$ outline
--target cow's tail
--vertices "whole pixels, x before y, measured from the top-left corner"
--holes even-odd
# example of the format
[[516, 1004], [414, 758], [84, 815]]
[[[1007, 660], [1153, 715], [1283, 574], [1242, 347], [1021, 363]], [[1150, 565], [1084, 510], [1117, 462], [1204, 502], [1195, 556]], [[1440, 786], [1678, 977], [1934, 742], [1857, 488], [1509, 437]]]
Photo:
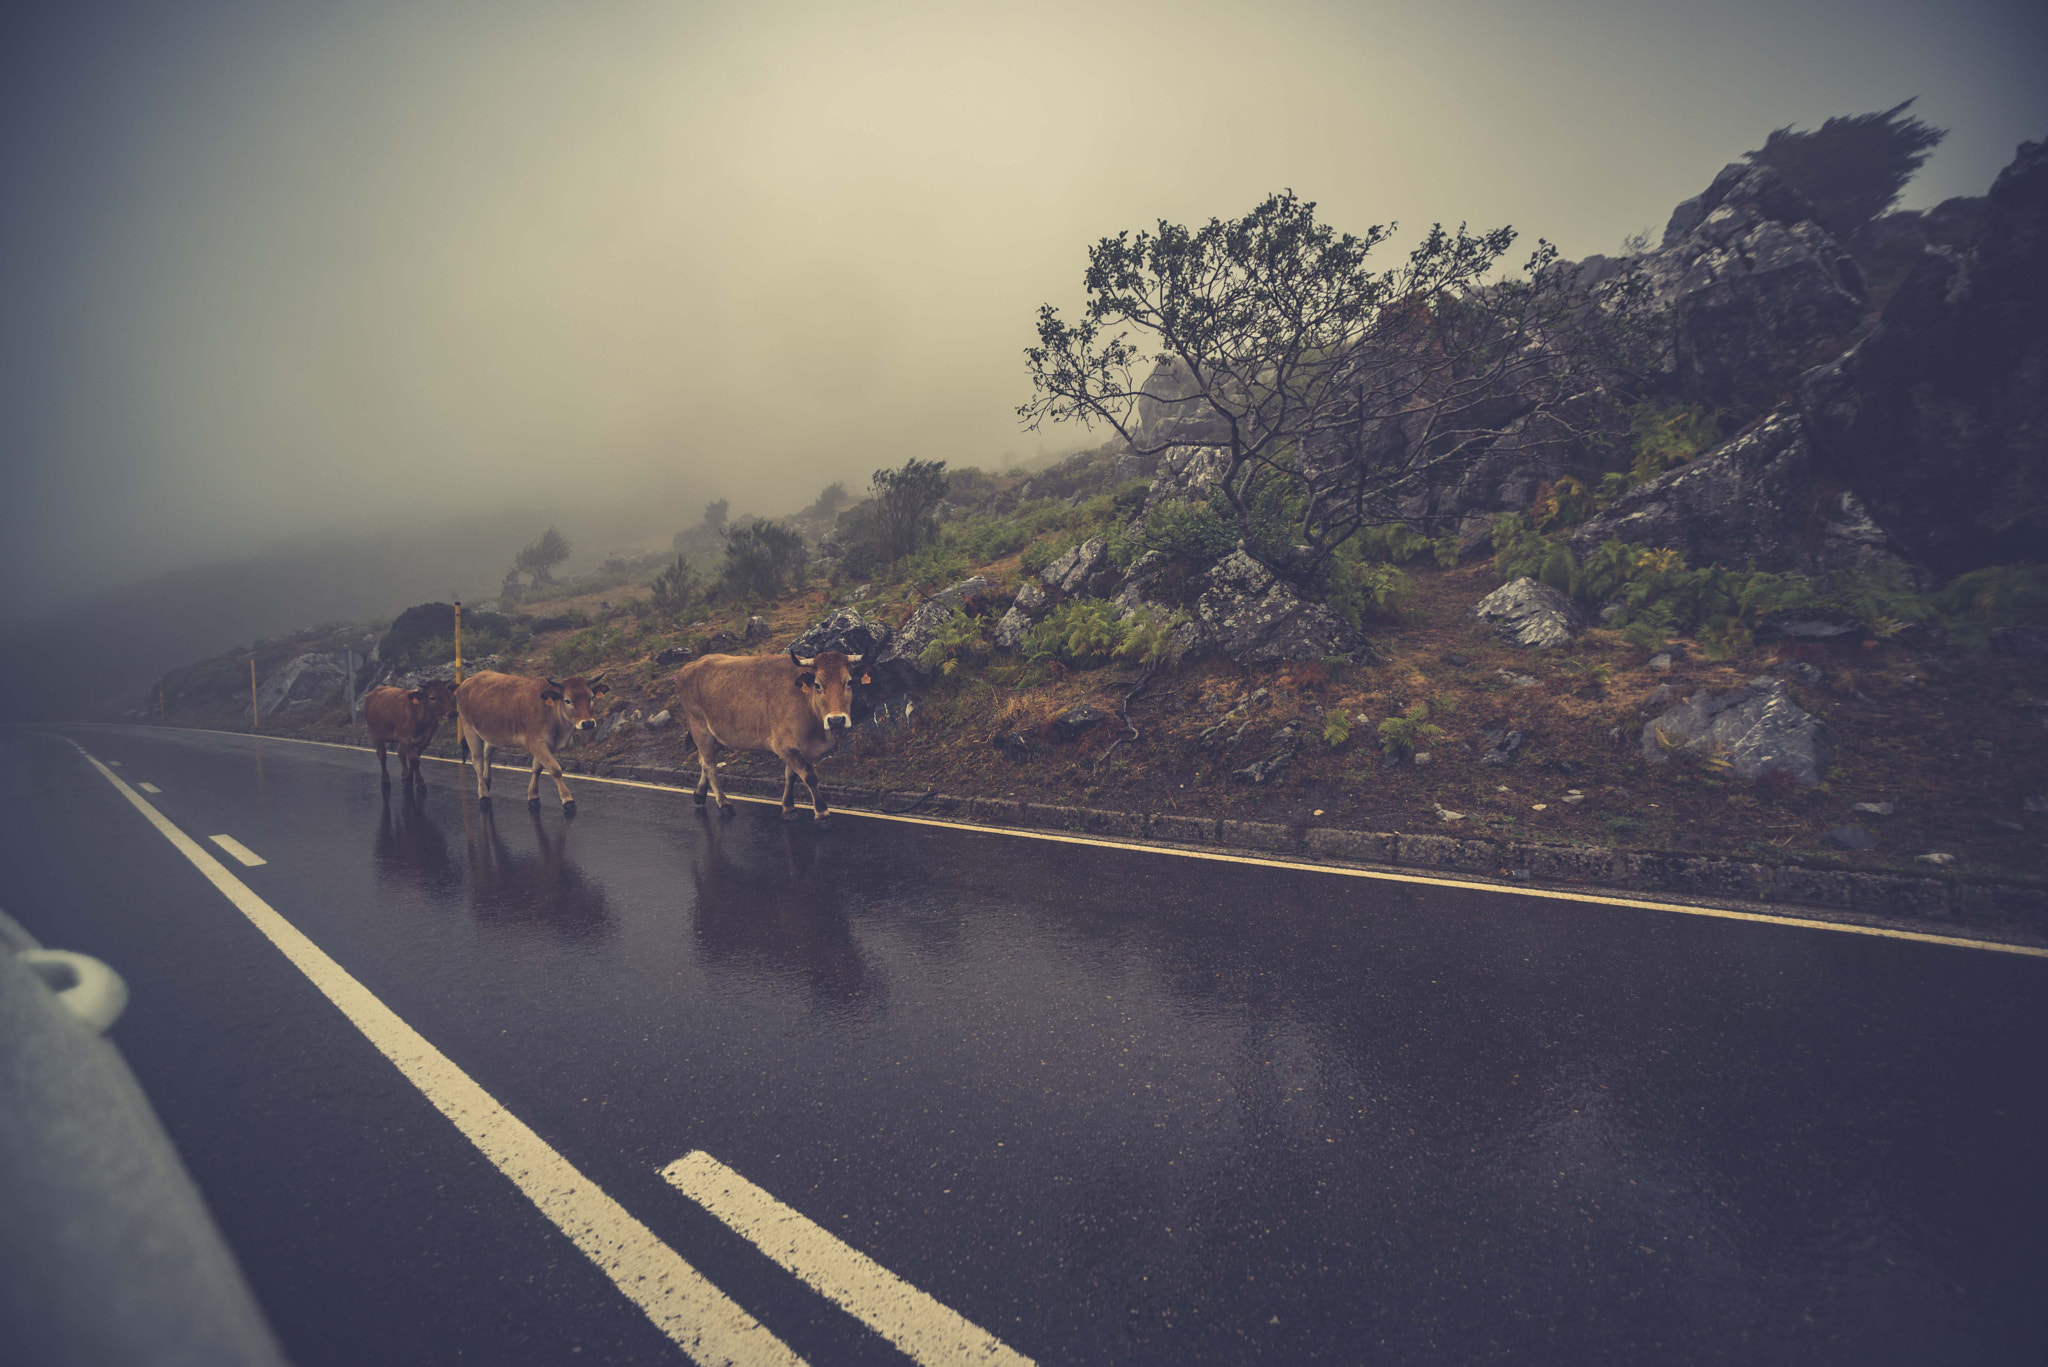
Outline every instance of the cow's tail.
[[458, 741], [461, 761], [468, 762], [470, 758], [469, 748], [467, 742], [466, 735], [458, 737]]

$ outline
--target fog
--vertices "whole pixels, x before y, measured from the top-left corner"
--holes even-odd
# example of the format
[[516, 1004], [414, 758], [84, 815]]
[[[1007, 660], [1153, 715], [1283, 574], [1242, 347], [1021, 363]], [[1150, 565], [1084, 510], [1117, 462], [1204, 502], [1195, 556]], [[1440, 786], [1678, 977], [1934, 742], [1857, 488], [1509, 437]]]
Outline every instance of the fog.
[[[1088, 242], [1119, 230], [1244, 212], [1266, 192], [1292, 186], [1338, 225], [1510, 222], [1577, 255], [1614, 249], [1776, 128], [1918, 100], [1913, 113], [1952, 132], [1908, 194], [1909, 206], [1982, 191], [2019, 141], [2048, 132], [2043, 15], [2032, 5], [1606, 3], [922, 5], [491, 3], [72, 5], [6, 21], [0, 361], [5, 615], [19, 618], [139, 577], [333, 534], [418, 529], [524, 509], [555, 516], [588, 546], [662, 545], [713, 496], [771, 515], [912, 456], [999, 467], [1084, 441], [1083, 433], [1024, 434], [1013, 413], [1028, 391], [1021, 358], [1041, 302], [1074, 306]], [[513, 546], [456, 590], [495, 588]]]

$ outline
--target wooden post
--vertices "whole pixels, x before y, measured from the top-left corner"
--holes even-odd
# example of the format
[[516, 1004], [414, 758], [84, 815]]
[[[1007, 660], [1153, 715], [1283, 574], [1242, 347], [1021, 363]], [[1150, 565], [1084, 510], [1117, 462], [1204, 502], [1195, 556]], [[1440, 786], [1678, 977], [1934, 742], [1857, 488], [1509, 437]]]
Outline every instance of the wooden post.
[[253, 653], [250, 662], [251, 697], [252, 707], [252, 730], [260, 730], [260, 717], [257, 704], [257, 684], [256, 659]]
[[[461, 625], [462, 605], [458, 599], [454, 604], [454, 661], [455, 681], [459, 688], [463, 678], [463, 669], [461, 639]], [[458, 713], [457, 722], [458, 755], [460, 753], [464, 740], [462, 719]]]

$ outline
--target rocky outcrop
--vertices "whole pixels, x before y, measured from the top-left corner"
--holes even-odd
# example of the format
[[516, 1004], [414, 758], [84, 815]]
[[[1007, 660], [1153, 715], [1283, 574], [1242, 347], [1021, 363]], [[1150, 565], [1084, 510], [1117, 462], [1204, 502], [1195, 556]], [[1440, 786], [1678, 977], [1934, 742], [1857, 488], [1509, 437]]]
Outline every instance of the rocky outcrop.
[[1710, 452], [1631, 490], [1571, 533], [1572, 550], [1582, 559], [1607, 538], [1678, 551], [1691, 564], [1748, 565], [1771, 571], [1837, 572], [1907, 565], [1899, 551], [1854, 493], [1824, 478], [1801, 416], [1789, 408], [1778, 410]]
[[1992, 186], [1981, 235], [1972, 250], [1929, 249], [1887, 305], [1878, 329], [1848, 354], [1802, 378], [1799, 402], [1820, 460], [1860, 496], [1872, 516], [1916, 562], [1942, 575], [2037, 557], [2048, 542], [2048, 144], [2028, 142]]
[[1684, 381], [1716, 406], [1755, 413], [1812, 361], [1815, 348], [1856, 328], [1865, 307], [1865, 284], [1852, 258], [1817, 220], [1812, 204], [1771, 167], [1739, 162], [1722, 169], [1705, 192], [1675, 208], [1658, 249], [1640, 262], [1676, 315], [1675, 364]]
[[1771, 773], [1784, 772], [1797, 782], [1811, 787], [1820, 783], [1834, 757], [1834, 740], [1826, 725], [1797, 707], [1782, 680], [1759, 676], [1747, 687], [1717, 694], [1703, 689], [1644, 726], [1640, 739], [1641, 756], [1652, 765], [1668, 764], [1674, 754], [1687, 752], [1725, 762], [1729, 773], [1750, 781]]
[[921, 678], [928, 678], [934, 672], [920, 663], [919, 658], [939, 629], [949, 621], [956, 610], [977, 611], [993, 593], [994, 585], [984, 577], [976, 576], [951, 586], [922, 603], [880, 651], [875, 665]]
[[1017, 650], [1033, 625], [1044, 616], [1051, 603], [1050, 595], [1042, 584], [1035, 580], [1028, 580], [1019, 590], [1013, 603], [998, 622], [992, 634], [992, 641], [998, 649]]
[[785, 648], [806, 658], [828, 650], [861, 655], [868, 660], [877, 662], [890, 643], [893, 633], [885, 623], [869, 619], [851, 608], [841, 608], [808, 629]]
[[1471, 615], [1494, 624], [1495, 635], [1509, 644], [1526, 648], [1551, 648], [1568, 644], [1584, 623], [1579, 612], [1567, 594], [1525, 576], [1514, 580], [1482, 598], [1471, 610]]
[[1086, 591], [1097, 577], [1111, 569], [1106, 540], [1095, 536], [1075, 546], [1048, 565], [1039, 577], [1046, 586], [1060, 593], [1071, 595]]
[[[1185, 620], [1172, 635], [1172, 655], [1177, 659], [1214, 652], [1246, 665], [1339, 657], [1362, 661], [1371, 651], [1361, 636], [1324, 603], [1305, 596], [1241, 550], [1186, 582], [1182, 592], [1193, 597]], [[1125, 615], [1148, 609], [1170, 617], [1176, 610], [1171, 604], [1158, 604], [1147, 597], [1147, 588], [1157, 581], [1145, 574], [1128, 584], [1114, 599]]]
[[331, 654], [309, 653], [295, 657], [262, 679], [257, 690], [256, 705], [259, 713], [265, 715], [294, 706], [301, 706], [319, 702], [345, 685], [347, 672], [340, 662]]

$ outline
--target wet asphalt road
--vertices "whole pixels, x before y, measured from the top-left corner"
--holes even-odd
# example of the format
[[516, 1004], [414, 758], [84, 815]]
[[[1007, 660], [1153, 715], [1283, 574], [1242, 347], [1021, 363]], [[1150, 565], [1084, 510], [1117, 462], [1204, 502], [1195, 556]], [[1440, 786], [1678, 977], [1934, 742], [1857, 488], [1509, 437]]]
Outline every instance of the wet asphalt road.
[[[234, 873], [647, 1226], [812, 1363], [902, 1362], [905, 1358], [660, 1180], [658, 1169], [700, 1148], [1038, 1362], [2040, 1362], [2048, 1351], [2048, 960], [1864, 936], [1213, 862], [844, 816], [826, 833], [748, 803], [728, 822], [706, 821], [684, 796], [571, 778], [580, 815], [526, 811], [515, 788], [482, 816], [452, 766], [429, 764], [425, 796], [379, 792], [374, 756], [273, 740], [82, 726], [65, 730], [198, 841], [226, 832], [269, 861]], [[0, 905], [46, 943], [103, 957], [128, 977], [134, 1002], [113, 1034], [162, 1115], [296, 1362], [682, 1362], [678, 1351], [62, 738], [4, 730]]]

